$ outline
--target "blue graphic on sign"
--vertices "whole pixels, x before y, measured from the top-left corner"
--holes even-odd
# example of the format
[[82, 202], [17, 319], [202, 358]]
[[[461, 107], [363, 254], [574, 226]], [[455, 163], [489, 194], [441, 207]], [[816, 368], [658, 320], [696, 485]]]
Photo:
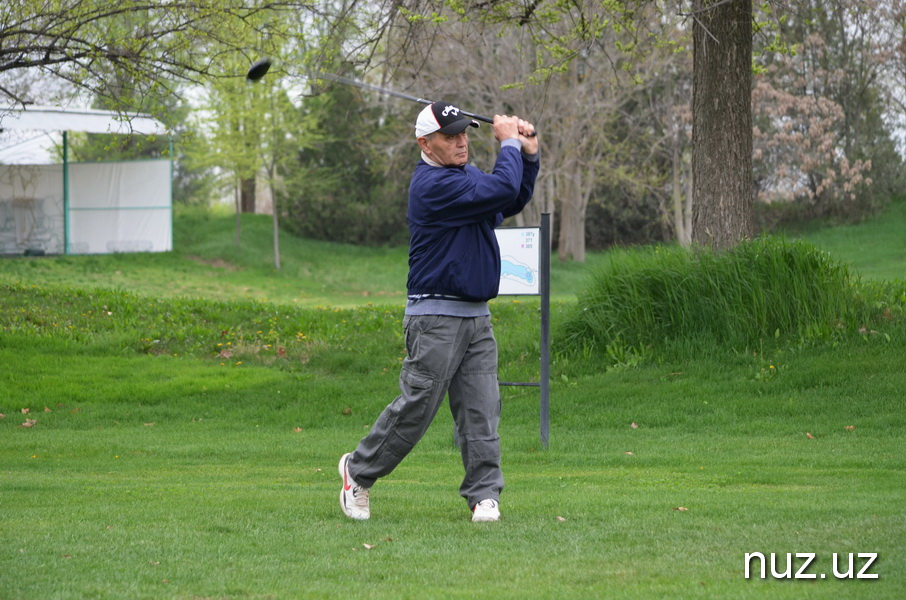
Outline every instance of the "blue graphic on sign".
[[505, 259], [501, 259], [501, 277], [513, 277], [524, 281], [528, 284], [532, 284], [534, 281], [534, 274], [530, 268], [524, 265], [515, 263]]

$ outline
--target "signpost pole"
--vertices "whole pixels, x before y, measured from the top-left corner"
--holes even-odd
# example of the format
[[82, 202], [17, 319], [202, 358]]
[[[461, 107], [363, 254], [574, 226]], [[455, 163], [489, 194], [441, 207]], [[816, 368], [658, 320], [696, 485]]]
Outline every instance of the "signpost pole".
[[551, 236], [550, 213], [541, 213], [541, 242], [539, 271], [541, 290], [540, 378], [540, 439], [542, 447], [548, 448], [549, 439], [550, 417], [549, 413], [550, 397], [550, 270]]
[[68, 134], [64, 129], [63, 134], [63, 216], [64, 220], [63, 243], [63, 254], [66, 255], [70, 254], [70, 244], [71, 234], [70, 229], [71, 225], [70, 221], [69, 174]]

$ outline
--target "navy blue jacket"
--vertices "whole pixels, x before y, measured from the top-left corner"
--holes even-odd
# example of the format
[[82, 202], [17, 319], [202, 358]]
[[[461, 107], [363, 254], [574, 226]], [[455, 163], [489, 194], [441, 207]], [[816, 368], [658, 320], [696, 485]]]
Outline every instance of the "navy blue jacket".
[[492, 173], [485, 173], [470, 164], [460, 167], [434, 167], [421, 160], [416, 166], [410, 185], [408, 207], [410, 235], [408, 295], [452, 296], [470, 301], [485, 301], [497, 296], [500, 276], [500, 254], [494, 230], [505, 218], [519, 213], [531, 199], [540, 161], [526, 159], [517, 147], [503, 146], [500, 151]]

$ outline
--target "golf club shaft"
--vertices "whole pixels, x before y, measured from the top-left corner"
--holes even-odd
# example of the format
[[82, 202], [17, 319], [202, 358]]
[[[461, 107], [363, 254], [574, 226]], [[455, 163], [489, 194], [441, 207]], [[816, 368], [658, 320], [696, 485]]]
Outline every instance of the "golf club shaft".
[[[423, 104], [430, 104], [434, 101], [427, 99], [413, 96], [345, 77], [327, 73], [320, 73], [318, 77], [340, 83], [385, 94], [391, 96]], [[461, 114], [474, 119], [493, 124], [493, 118], [477, 114], [460, 109]], [[533, 135], [538, 134], [535, 131]]]
[[318, 77], [339, 83], [373, 91], [411, 101], [423, 104], [432, 104], [432, 100], [421, 98], [369, 84], [364, 82], [341, 76], [327, 73], [320, 73]]

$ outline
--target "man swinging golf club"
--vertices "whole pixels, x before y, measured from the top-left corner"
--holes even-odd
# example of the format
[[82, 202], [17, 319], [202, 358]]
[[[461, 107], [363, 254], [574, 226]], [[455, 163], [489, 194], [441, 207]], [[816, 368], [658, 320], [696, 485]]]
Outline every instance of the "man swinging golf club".
[[424, 108], [416, 119], [415, 136], [422, 153], [411, 180], [408, 205], [410, 235], [408, 297], [404, 320], [406, 355], [399, 379], [400, 395], [383, 410], [371, 429], [354, 451], [343, 455], [338, 465], [343, 484], [340, 496], [341, 509], [350, 518], [362, 520], [370, 518], [370, 490], [377, 480], [393, 471], [424, 435], [447, 392], [460, 443], [465, 475], [459, 490], [472, 512], [472, 521], [498, 521], [500, 514], [498, 503], [504, 484], [501, 468], [498, 429], [501, 407], [497, 375], [497, 349], [487, 301], [497, 296], [500, 274], [500, 254], [494, 230], [507, 217], [520, 213], [531, 199], [539, 167], [539, 142], [532, 124], [515, 116], [494, 115], [492, 128], [501, 148], [492, 172], [485, 173], [468, 163], [469, 129], [480, 124], [465, 115], [454, 104], [436, 101]]

